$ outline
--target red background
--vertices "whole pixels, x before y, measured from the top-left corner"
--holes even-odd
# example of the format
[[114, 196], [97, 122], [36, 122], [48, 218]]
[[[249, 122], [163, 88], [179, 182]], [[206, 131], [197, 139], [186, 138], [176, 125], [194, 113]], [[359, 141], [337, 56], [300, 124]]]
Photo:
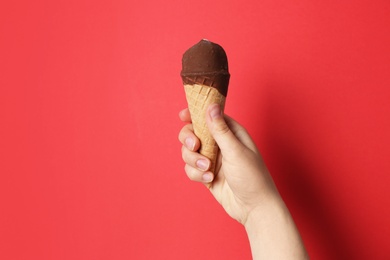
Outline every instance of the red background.
[[182, 125], [177, 115], [186, 104], [180, 77], [181, 54], [203, 37], [219, 43], [225, 48], [230, 61], [231, 80], [226, 112], [244, 125], [253, 136], [299, 228], [312, 259], [389, 259], [390, 224], [390, 159], [390, 1], [288, 1], [284, 0], [214, 1], [205, 0], [193, 1], [39, 1], [1, 1], [0, 11], [0, 259], [251, 259], [250, 249], [244, 229], [236, 221], [231, 220], [203, 186], [189, 181], [184, 172], [177, 135]]

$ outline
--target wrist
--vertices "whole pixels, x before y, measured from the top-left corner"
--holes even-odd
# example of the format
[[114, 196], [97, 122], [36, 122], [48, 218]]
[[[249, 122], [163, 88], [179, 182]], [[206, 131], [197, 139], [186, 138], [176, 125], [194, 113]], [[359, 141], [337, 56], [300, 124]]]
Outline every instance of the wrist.
[[253, 208], [248, 214], [246, 220], [243, 224], [247, 232], [251, 230], [256, 230], [262, 228], [262, 226], [267, 226], [276, 219], [274, 217], [281, 218], [286, 218], [286, 212], [289, 213], [284, 203], [279, 194], [275, 194], [264, 200]]
[[299, 233], [287, 208], [280, 195], [269, 200], [260, 207], [256, 208], [250, 212], [244, 225], [248, 236], [251, 248], [253, 259], [308, 259], [308, 257]]

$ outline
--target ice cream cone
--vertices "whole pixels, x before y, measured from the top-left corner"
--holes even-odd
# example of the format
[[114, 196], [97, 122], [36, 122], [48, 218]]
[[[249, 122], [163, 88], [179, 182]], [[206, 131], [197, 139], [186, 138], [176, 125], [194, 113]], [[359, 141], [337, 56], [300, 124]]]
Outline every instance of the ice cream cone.
[[[200, 146], [199, 153], [210, 159], [211, 163], [209, 169], [215, 176], [218, 170], [216, 167], [219, 150], [219, 147], [209, 131], [206, 121], [206, 113], [209, 105], [216, 103], [220, 105], [223, 112], [224, 110], [230, 76], [228, 69], [228, 63], [226, 53], [220, 45], [211, 42], [207, 40], [202, 40], [193, 46], [184, 53], [182, 60], [182, 69], [181, 74], [195, 134], [200, 140]], [[205, 184], [210, 188], [211, 184]]]
[[209, 131], [206, 121], [206, 112], [209, 105], [216, 103], [220, 105], [223, 111], [224, 108], [226, 97], [219, 92], [216, 88], [198, 84], [185, 84], [184, 87], [186, 95], [188, 105], [194, 130], [195, 135], [200, 139], [200, 146], [199, 153], [205, 156], [210, 159], [211, 163], [209, 170], [215, 174], [215, 170], [219, 150], [218, 146], [216, 142]]

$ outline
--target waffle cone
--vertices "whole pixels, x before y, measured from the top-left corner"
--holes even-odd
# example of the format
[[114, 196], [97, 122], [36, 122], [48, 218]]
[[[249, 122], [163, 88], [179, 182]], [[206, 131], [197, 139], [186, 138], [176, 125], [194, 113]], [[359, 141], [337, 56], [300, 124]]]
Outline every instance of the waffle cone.
[[195, 135], [200, 139], [200, 146], [199, 153], [209, 158], [211, 162], [210, 169], [211, 172], [215, 173], [216, 163], [219, 151], [219, 147], [209, 131], [206, 122], [206, 112], [209, 105], [215, 103], [220, 104], [222, 111], [223, 111], [225, 104], [226, 97], [221, 94], [216, 88], [198, 84], [193, 84], [191, 85], [184, 85], [187, 101], [193, 125]]

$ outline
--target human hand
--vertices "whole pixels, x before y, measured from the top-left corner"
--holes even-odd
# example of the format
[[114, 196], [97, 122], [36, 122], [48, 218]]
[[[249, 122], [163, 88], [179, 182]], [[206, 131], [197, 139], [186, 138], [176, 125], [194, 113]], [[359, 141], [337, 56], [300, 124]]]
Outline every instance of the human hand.
[[190, 114], [188, 109], [182, 110], [179, 115], [180, 119], [188, 124], [183, 127], [179, 134], [179, 140], [183, 144], [182, 151], [182, 156], [185, 163], [185, 171], [187, 175], [191, 180], [205, 183], [209, 188], [214, 197], [223, 207], [230, 216], [245, 225], [248, 217], [251, 212], [268, 201], [280, 198], [279, 194], [256, 146], [246, 130], [232, 118], [223, 115], [219, 105], [215, 104], [209, 106], [206, 117], [208, 127], [210, 131], [220, 148], [220, 153], [216, 165], [215, 173], [209, 172], [210, 160], [197, 152], [200, 146], [200, 140], [194, 135]]
[[179, 134], [179, 139], [182, 144], [182, 156], [185, 163], [185, 171], [191, 180], [205, 183], [209, 188], [212, 194], [230, 216], [244, 225], [250, 242], [253, 259], [309, 259], [299, 233], [287, 208], [279, 194], [256, 146], [245, 129], [230, 117], [224, 116], [218, 104], [211, 104], [208, 109], [206, 115], [207, 126], [220, 148], [220, 153], [217, 160], [215, 173], [209, 172], [210, 160], [197, 152], [200, 146], [199, 139], [195, 136], [191, 122], [191, 118], [188, 109], [182, 110], [179, 115], [180, 119], [188, 124], [183, 127]]

